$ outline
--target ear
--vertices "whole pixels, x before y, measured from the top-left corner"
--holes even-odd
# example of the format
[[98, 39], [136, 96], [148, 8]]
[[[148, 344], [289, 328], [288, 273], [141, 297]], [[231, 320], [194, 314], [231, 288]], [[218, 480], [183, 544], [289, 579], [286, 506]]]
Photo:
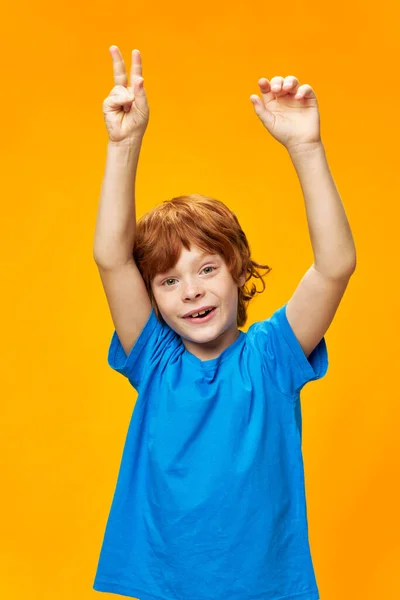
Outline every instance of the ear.
[[239, 287], [243, 287], [244, 283], [245, 285], [246, 277], [246, 272], [244, 272], [241, 276], [240, 280], [239, 281]]

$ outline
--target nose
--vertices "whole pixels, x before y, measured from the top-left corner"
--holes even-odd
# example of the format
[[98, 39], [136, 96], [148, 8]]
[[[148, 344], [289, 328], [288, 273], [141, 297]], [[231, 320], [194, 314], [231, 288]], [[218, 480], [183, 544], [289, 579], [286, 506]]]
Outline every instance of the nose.
[[183, 287], [183, 300], [193, 300], [199, 298], [200, 298], [204, 295], [204, 291], [202, 287], [197, 283], [193, 282], [187, 282]]

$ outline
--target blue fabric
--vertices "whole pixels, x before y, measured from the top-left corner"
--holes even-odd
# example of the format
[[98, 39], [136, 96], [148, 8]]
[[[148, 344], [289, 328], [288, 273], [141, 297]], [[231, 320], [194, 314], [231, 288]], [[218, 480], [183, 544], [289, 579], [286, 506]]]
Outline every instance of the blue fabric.
[[108, 362], [112, 368], [127, 378], [138, 394], [128, 431], [115, 490], [98, 563], [93, 589], [148, 600], [318, 600], [319, 596], [309, 546], [301, 438], [300, 391], [306, 383], [323, 377], [329, 367], [325, 337], [307, 359], [287, 320], [285, 304], [268, 319], [253, 324], [216, 358], [203, 362], [186, 350], [181, 339], [169, 326], [158, 321], [153, 309], [135, 345], [127, 357], [115, 330], [110, 344]]

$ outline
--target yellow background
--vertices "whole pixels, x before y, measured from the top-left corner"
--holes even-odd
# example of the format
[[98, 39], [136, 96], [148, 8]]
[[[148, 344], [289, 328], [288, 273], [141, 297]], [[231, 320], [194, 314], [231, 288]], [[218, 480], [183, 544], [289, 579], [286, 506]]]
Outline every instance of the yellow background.
[[322, 137], [332, 173], [346, 209], [357, 247], [357, 268], [326, 337], [330, 367], [324, 379], [306, 386], [302, 393], [304, 453], [311, 550], [322, 600], [393, 600], [400, 597], [399, 457], [399, 216], [399, 10], [397, 2], [260, 2], [75, 2], [47, 2], [4, 4], [0, 28], [2, 68], [1, 117], [2, 192], [1, 196], [2, 358], [0, 598], [54, 600], [100, 597], [92, 586], [127, 429], [137, 394], [126, 379], [107, 367], [107, 356], [113, 325], [92, 253], [96, 215], [106, 157], [107, 136], [101, 106], [114, 84], [109, 46], [116, 43], [130, 68], [131, 49], [140, 49], [151, 115], [141, 152], [136, 189], [137, 217], [164, 200], [185, 193], [205, 193], [223, 201], [237, 214], [251, 245], [254, 259], [272, 266], [265, 292], [250, 303], [248, 327], [286, 303], [313, 259], [300, 185], [286, 150], [270, 136], [257, 116], [249, 97], [258, 92], [258, 78], [293, 75], [314, 88], [320, 105]]

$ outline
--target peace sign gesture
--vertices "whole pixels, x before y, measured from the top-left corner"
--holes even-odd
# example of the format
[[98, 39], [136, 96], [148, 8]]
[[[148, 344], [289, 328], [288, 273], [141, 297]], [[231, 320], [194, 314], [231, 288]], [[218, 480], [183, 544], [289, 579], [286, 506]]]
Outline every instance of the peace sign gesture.
[[112, 58], [115, 85], [103, 103], [103, 112], [110, 141], [125, 144], [143, 138], [149, 119], [149, 110], [146, 93], [143, 86], [141, 53], [135, 49], [132, 53], [132, 62], [130, 75], [131, 83], [129, 87], [123, 56], [116, 45], [109, 48]]

